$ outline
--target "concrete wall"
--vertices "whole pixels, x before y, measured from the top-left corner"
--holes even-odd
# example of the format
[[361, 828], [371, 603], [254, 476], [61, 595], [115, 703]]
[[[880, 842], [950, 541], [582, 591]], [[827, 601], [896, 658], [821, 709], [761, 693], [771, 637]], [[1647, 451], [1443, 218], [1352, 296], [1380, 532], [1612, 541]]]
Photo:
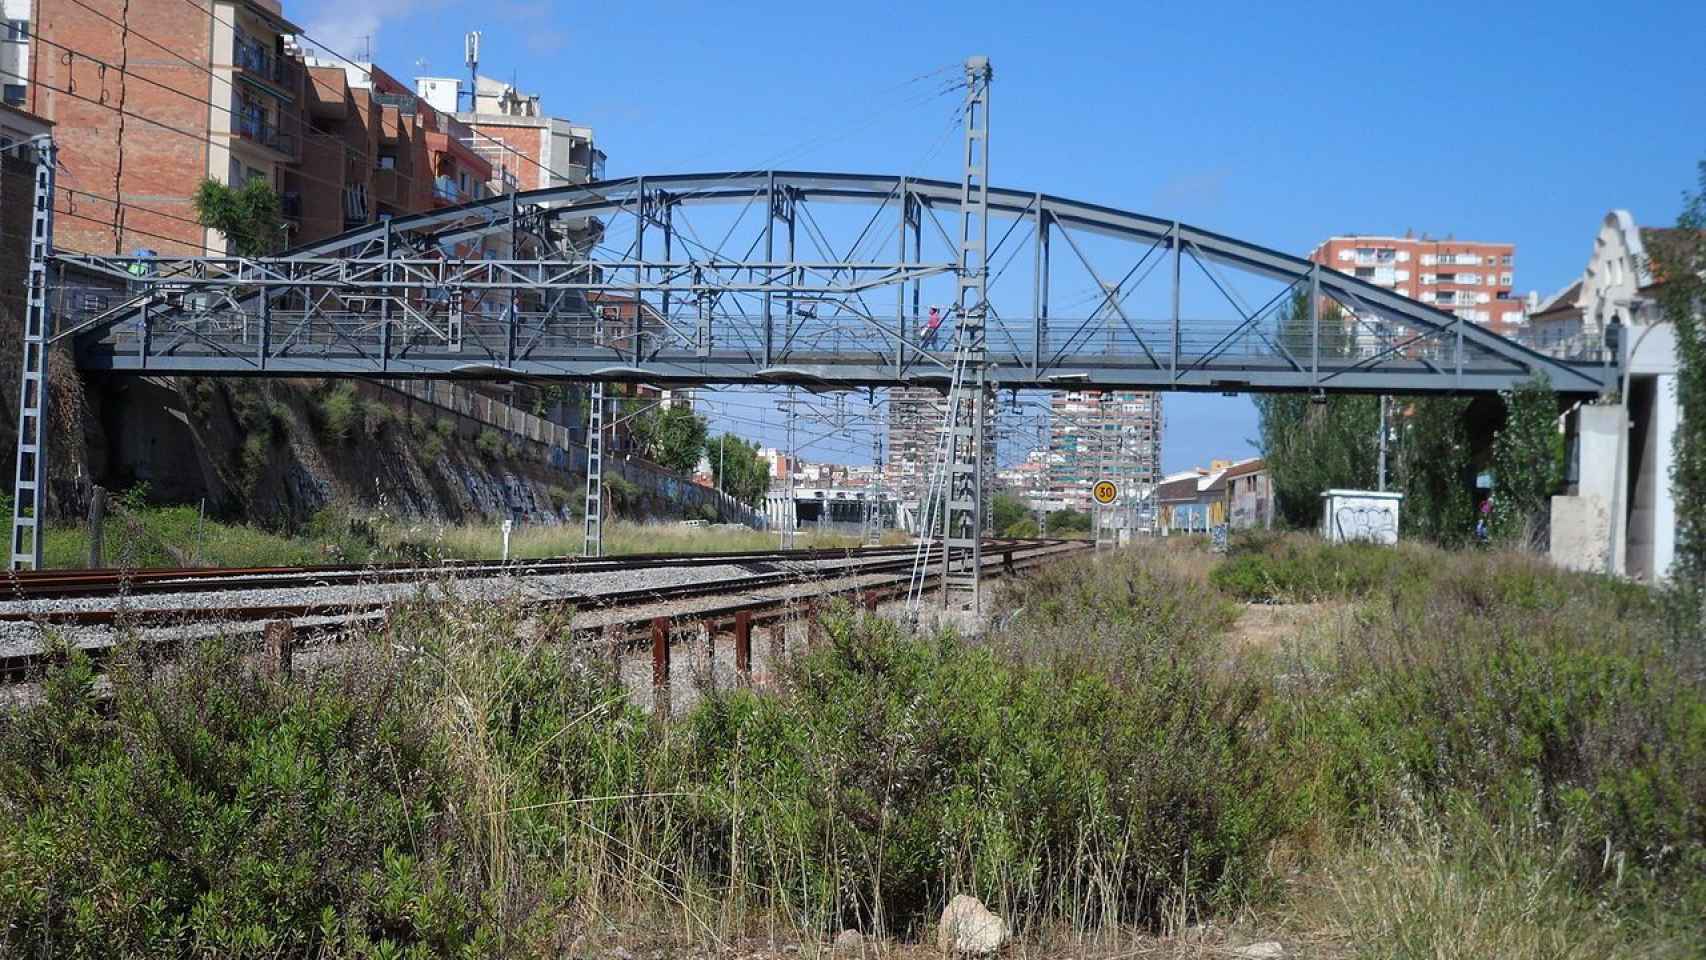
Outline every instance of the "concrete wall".
[[1608, 563], [1623, 556], [1622, 525], [1612, 523], [1620, 499], [1619, 490], [1622, 472], [1619, 468], [1621, 436], [1627, 427], [1623, 406], [1590, 404], [1579, 408], [1571, 414], [1568, 424], [1575, 452], [1567, 494], [1552, 498], [1550, 557], [1554, 562], [1571, 570], [1608, 572]]

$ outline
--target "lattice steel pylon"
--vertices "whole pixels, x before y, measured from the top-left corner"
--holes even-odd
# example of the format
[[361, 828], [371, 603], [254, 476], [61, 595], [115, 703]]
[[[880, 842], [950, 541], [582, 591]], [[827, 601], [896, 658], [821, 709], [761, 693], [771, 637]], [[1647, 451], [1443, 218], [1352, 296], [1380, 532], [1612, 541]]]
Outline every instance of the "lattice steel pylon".
[[869, 546], [880, 545], [883, 529], [880, 496], [882, 488], [883, 438], [880, 429], [876, 429], [877, 411], [873, 394], [869, 418], [873, 428], [872, 449], [873, 474], [867, 488], [864, 518], [863, 542]]
[[26, 146], [33, 148], [36, 161], [23, 339], [13, 523], [10, 569], [41, 569], [46, 505], [48, 386], [48, 347], [52, 332], [52, 320], [47, 301], [47, 263], [52, 254], [56, 148], [50, 137], [33, 138]]
[[944, 608], [960, 601], [975, 614], [980, 607], [985, 456], [984, 435], [988, 380], [986, 334], [989, 237], [988, 233], [989, 107], [992, 68], [986, 56], [972, 56], [966, 62], [966, 96], [964, 108], [964, 161], [959, 212], [960, 225], [957, 309], [958, 316], [957, 363], [965, 371], [962, 383], [949, 399], [948, 436], [949, 472], [945, 495], [942, 600]]
[[785, 508], [782, 512], [779, 528], [779, 549], [795, 549], [798, 520], [798, 502], [795, 481], [797, 448], [797, 401], [794, 387], [790, 386], [787, 391], [786, 409], [786, 450], [783, 462], [786, 474], [785, 487], [787, 499]]

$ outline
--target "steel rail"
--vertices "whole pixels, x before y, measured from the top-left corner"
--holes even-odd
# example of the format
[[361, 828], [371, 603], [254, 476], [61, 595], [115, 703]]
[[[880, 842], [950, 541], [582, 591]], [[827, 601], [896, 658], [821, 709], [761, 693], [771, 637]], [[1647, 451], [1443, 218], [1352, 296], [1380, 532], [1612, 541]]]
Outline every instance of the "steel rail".
[[[825, 599], [843, 596], [865, 599], [868, 610], [877, 600], [905, 595], [914, 558], [910, 555], [838, 570], [781, 572], [733, 579], [617, 591], [585, 597], [520, 600], [529, 610], [574, 609], [600, 610], [629, 609], [632, 613], [621, 620], [590, 628], [570, 628], [574, 633], [627, 638], [640, 626], [657, 618], [652, 608], [661, 603], [697, 598], [712, 598], [783, 586], [806, 586], [827, 581], [856, 580], [860, 582], [804, 595], [748, 596], [704, 608], [667, 615], [669, 619], [709, 624], [715, 631], [723, 620], [741, 613], [754, 614], [760, 623], [781, 619], [804, 602], [809, 608]], [[259, 623], [315, 617], [342, 617], [343, 623], [320, 628], [334, 632], [360, 616], [382, 612], [407, 601], [383, 601], [354, 604], [286, 604], [247, 606], [239, 610], [165, 611], [65, 611], [36, 618], [37, 622], [71, 625], [183, 625], [190, 621], [216, 624]], [[1009, 540], [985, 552], [982, 563], [987, 572], [1013, 574], [1058, 557], [1088, 549], [1088, 540]], [[44, 663], [63, 659], [64, 653], [43, 651], [0, 657], [0, 682], [28, 681]], [[114, 648], [108, 645], [82, 648], [97, 664]], [[239, 617], [185, 617], [186, 613], [243, 614]], [[864, 579], [881, 574], [879, 581]]]
[[[612, 558], [584, 561], [577, 557], [557, 562], [555, 569], [533, 564], [483, 568], [494, 572], [475, 576], [503, 575], [534, 576], [762, 562], [803, 562], [846, 561], [845, 565], [816, 570], [789, 569], [682, 584], [574, 594], [528, 602], [596, 609], [649, 600], [664, 600], [742, 591], [912, 566], [913, 546], [835, 551], [797, 550], [735, 555], [665, 556], [680, 563]], [[358, 614], [383, 609], [400, 603], [390, 599], [346, 602], [274, 603], [158, 609], [111, 608], [0, 612], [0, 622], [95, 626], [122, 624], [141, 626], [175, 625], [196, 622], [244, 622]], [[326, 581], [288, 576], [283, 584], [257, 585], [263, 578], [244, 579], [240, 576], [215, 584], [179, 580], [142, 584], [144, 592], [185, 593], [216, 593], [222, 590], [281, 589], [324, 586]], [[338, 574], [350, 584], [427, 582], [434, 575], [468, 576], [468, 571], [454, 568], [414, 569], [394, 571], [388, 580], [377, 579], [366, 571], [338, 568]], [[993, 540], [987, 549], [997, 553], [1065, 542], [1054, 540], [1018, 541]]]
[[[507, 561], [447, 560], [432, 562], [397, 561], [359, 565], [313, 565], [298, 567], [203, 568], [148, 568], [133, 570], [90, 570], [12, 571], [0, 586], [0, 601], [78, 598], [122, 594], [182, 593], [405, 582], [448, 574], [463, 577], [558, 575], [769, 562], [815, 562], [911, 552], [912, 547], [815, 548], [700, 554], [664, 553], [633, 554], [599, 558], [555, 557]], [[0, 612], [0, 620], [28, 618]]]

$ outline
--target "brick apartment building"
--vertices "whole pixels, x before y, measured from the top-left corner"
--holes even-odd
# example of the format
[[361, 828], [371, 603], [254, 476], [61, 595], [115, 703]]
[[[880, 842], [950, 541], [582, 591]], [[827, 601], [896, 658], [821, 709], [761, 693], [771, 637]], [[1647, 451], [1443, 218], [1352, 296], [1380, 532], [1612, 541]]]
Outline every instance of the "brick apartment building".
[[1310, 260], [1381, 286], [1505, 334], [1523, 324], [1524, 301], [1513, 293], [1514, 244], [1412, 237], [1342, 235], [1325, 240], [1308, 255]]
[[[260, 178], [277, 190], [287, 222], [280, 247], [318, 240], [383, 219], [478, 199], [506, 186], [506, 178], [454, 110], [439, 110], [373, 64], [328, 60], [298, 46], [299, 28], [286, 18], [277, 0], [216, 0], [206, 7], [174, 0], [36, 0], [34, 22], [7, 22], [6, 35], [24, 38], [0, 45], [0, 70], [13, 61], [27, 62], [30, 82], [22, 96], [32, 112], [54, 123], [60, 150], [57, 244], [67, 249], [111, 254], [150, 249], [163, 253], [224, 252], [224, 238], [196, 223], [192, 197], [203, 178], [236, 186]], [[563, 177], [583, 180], [602, 160], [586, 127], [572, 127], [583, 164]], [[539, 115], [537, 98], [529, 99], [530, 121], [553, 128], [566, 122]]]
[[597, 148], [590, 128], [543, 114], [538, 94], [525, 94], [510, 84], [477, 75], [472, 110], [462, 110], [463, 81], [453, 78], [416, 77], [416, 94], [440, 112], [452, 114], [475, 132], [470, 145], [492, 165], [496, 182], [524, 191], [604, 179], [605, 155]]
[[[391, 217], [423, 212], [518, 188], [475, 147], [476, 134], [451, 111], [437, 110], [379, 67], [318, 56], [276, 0], [4, 0], [0, 68], [6, 72], [3, 96], [53, 124], [58, 153], [55, 241], [60, 249], [105, 254], [217, 254], [227, 252], [226, 239], [197, 223], [193, 197], [204, 179], [236, 186], [259, 178], [279, 193], [284, 221], [279, 249], [326, 238]], [[577, 391], [491, 384], [481, 390], [575, 430], [586, 426]], [[465, 245], [459, 256], [510, 255], [507, 236]], [[584, 166], [603, 165], [588, 128], [574, 127]], [[530, 105], [537, 122], [562, 123], [539, 115], [537, 97]]]
[[1160, 396], [1156, 393], [1136, 391], [1071, 391], [1051, 395], [1047, 465], [1047, 493], [1049, 501], [1077, 510], [1089, 510], [1092, 505], [1091, 489], [1101, 479], [1110, 479], [1122, 488], [1122, 496], [1140, 494], [1158, 479], [1161, 435]]

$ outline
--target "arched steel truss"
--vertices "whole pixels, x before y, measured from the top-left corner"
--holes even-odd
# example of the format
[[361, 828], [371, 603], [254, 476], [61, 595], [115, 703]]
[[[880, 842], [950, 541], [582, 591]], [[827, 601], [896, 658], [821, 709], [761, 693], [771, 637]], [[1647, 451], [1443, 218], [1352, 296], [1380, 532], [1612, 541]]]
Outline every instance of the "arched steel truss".
[[[109, 296], [64, 298], [58, 338], [75, 337], [80, 367], [113, 371], [192, 374], [561, 378], [666, 383], [796, 383], [819, 388], [943, 384], [953, 363], [952, 335], [927, 343], [920, 322], [930, 303], [955, 304], [961, 183], [895, 176], [757, 171], [634, 177], [493, 198], [368, 227], [273, 258], [55, 256], [80, 274], [110, 277], [116, 292]], [[1184, 223], [1033, 192], [991, 188], [986, 383], [1005, 388], [1424, 393], [1495, 391], [1543, 374], [1564, 395], [1595, 395], [1616, 381], [1613, 363], [1593, 352], [1567, 358], [1537, 351], [1381, 285]], [[1076, 280], [1092, 292], [1069, 303], [1062, 292]]]

